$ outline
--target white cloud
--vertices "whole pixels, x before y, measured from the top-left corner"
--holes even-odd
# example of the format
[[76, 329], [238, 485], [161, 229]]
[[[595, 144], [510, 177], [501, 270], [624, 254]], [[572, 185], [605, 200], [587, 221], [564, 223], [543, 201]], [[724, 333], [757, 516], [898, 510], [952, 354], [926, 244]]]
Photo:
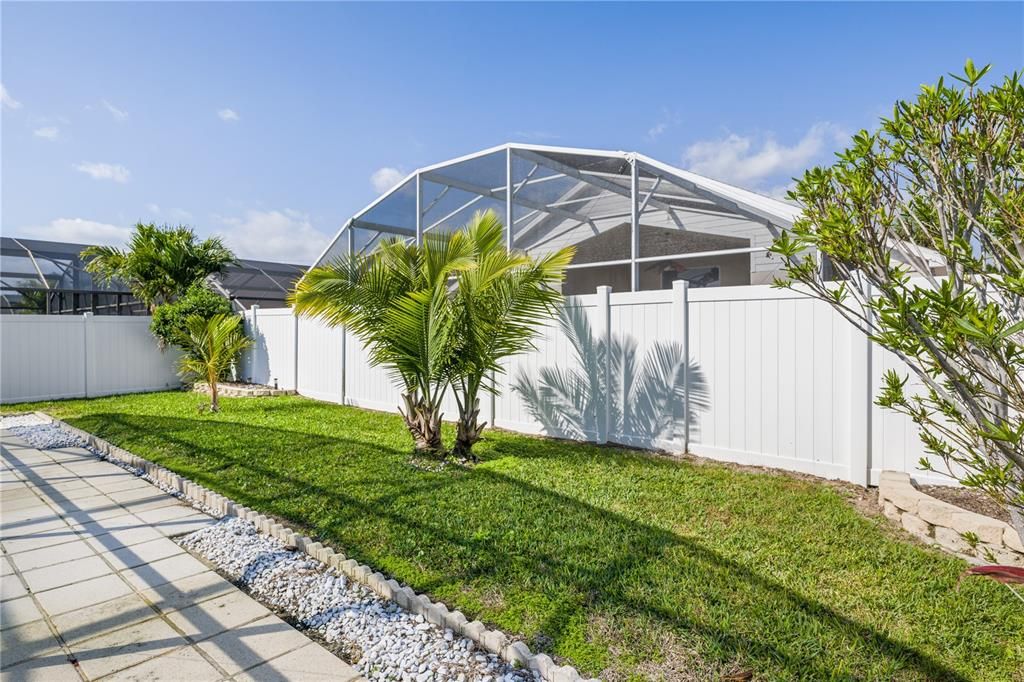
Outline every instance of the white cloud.
[[819, 122], [812, 125], [799, 141], [790, 146], [778, 142], [774, 135], [768, 134], [759, 137], [739, 135], [732, 133], [721, 139], [700, 141], [689, 146], [683, 156], [685, 167], [694, 172], [724, 181], [745, 184], [756, 184], [767, 179], [801, 172], [817, 160], [834, 145], [837, 149], [845, 139], [846, 135], [838, 125], [827, 122]]
[[659, 137], [670, 128], [678, 124], [681, 118], [678, 113], [672, 112], [667, 109], [663, 109], [660, 117], [654, 125], [649, 128], [646, 135], [648, 139], [653, 141]]
[[22, 103], [11, 96], [4, 86], [0, 83], [0, 105], [3, 108], [14, 109], [18, 109], [22, 107]]
[[102, 244], [120, 246], [127, 242], [132, 232], [131, 227], [123, 227], [80, 218], [58, 218], [46, 225], [23, 228], [18, 232], [24, 237], [68, 243], [91, 244]]
[[170, 209], [168, 213], [170, 217], [176, 220], [187, 222], [192, 220], [193, 214], [190, 212], [181, 208], [174, 208]]
[[150, 203], [145, 206], [147, 212], [155, 215], [160, 213], [161, 209], [159, 205], [154, 203]]
[[228, 108], [218, 110], [217, 114], [219, 118], [223, 121], [228, 122], [235, 122], [241, 119], [238, 113], [232, 109]]
[[405, 177], [406, 173], [394, 167], [382, 167], [372, 173], [370, 177], [371, 184], [376, 191], [382, 193], [391, 189], [401, 181]]
[[791, 180], [790, 182], [768, 188], [764, 193], [768, 196], [783, 201], [794, 203], [788, 198], [787, 193], [796, 188], [796, 182]]
[[218, 231], [228, 245], [241, 257], [309, 264], [316, 258], [327, 244], [329, 237], [312, 226], [309, 215], [291, 209], [262, 211], [249, 209], [241, 218], [220, 218], [223, 228]]
[[35, 129], [33, 132], [34, 136], [53, 141], [59, 138], [60, 132], [59, 128], [54, 126], [48, 126]]
[[111, 114], [114, 119], [120, 122], [125, 120], [130, 116], [127, 112], [115, 106], [105, 99], [101, 101], [102, 106]]
[[100, 180], [112, 180], [119, 183], [124, 183], [128, 181], [130, 177], [130, 171], [122, 165], [92, 162], [83, 162], [76, 165], [75, 169], [83, 173], [90, 175], [93, 179]]

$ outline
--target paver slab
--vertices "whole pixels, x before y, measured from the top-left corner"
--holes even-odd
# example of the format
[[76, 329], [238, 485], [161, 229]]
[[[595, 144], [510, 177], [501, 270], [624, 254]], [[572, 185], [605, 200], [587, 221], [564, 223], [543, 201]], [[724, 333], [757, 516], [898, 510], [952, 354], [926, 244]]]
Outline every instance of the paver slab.
[[54, 616], [50, 620], [66, 643], [73, 644], [153, 618], [158, 612], [137, 593], [134, 592], [81, 609]]
[[138, 664], [160, 655], [188, 645], [187, 641], [164, 620], [155, 615], [152, 619], [145, 621], [86, 640], [74, 645], [73, 649], [83, 671], [90, 678], [97, 678]]
[[142, 596], [164, 613], [168, 613], [184, 609], [238, 590], [235, 587], [211, 570], [206, 572], [153, 588], [140, 591]]
[[168, 619], [176, 625], [182, 632], [196, 640], [211, 637], [217, 634], [240, 627], [270, 615], [269, 609], [247, 595], [237, 590], [211, 600], [168, 614]]
[[3, 652], [3, 667], [14, 665], [32, 658], [59, 650], [59, 644], [44, 620], [38, 620], [22, 625], [3, 629], [0, 633], [0, 648]]
[[16, 599], [0, 602], [0, 627], [7, 629], [43, 619], [43, 615], [30, 595]]
[[81, 682], [81, 678], [76, 669], [63, 652], [59, 650], [52, 653], [36, 657], [24, 662], [4, 668], [0, 674], [0, 681], [5, 682]]
[[180, 554], [186, 553], [182, 547], [169, 538], [160, 538], [128, 547], [123, 547], [100, 554], [119, 571]]
[[74, 540], [69, 542], [46, 546], [39, 549], [27, 551], [12, 555], [11, 559], [20, 571], [24, 572], [87, 557], [94, 556], [95, 552], [91, 546], [83, 540]]
[[220, 680], [224, 676], [198, 651], [192, 647], [184, 647], [103, 678], [103, 682], [178, 682], [185, 679], [191, 682], [198, 682], [206, 680]]
[[54, 615], [88, 607], [123, 595], [131, 592], [131, 587], [118, 576], [112, 574], [42, 592], [35, 595], [44, 610], [49, 614]]
[[123, 570], [120, 575], [138, 590], [142, 590], [154, 587], [210, 570], [207, 566], [189, 554], [184, 553], [140, 565], [134, 568]]
[[235, 674], [260, 665], [266, 660], [301, 648], [310, 643], [307, 638], [276, 616], [271, 615], [260, 620], [230, 630], [198, 644], [199, 648], [230, 674]]
[[40, 593], [58, 587], [80, 583], [90, 579], [112, 574], [114, 570], [98, 556], [92, 555], [67, 562], [43, 567], [24, 572], [22, 575], [30, 590], [35, 593]]
[[335, 656], [318, 644], [310, 643], [301, 648], [285, 654], [259, 666], [234, 676], [235, 682], [286, 682], [290, 680], [302, 680], [306, 682], [351, 682], [360, 678], [355, 670], [351, 670], [351, 677], [342, 677], [332, 668], [331, 663]]

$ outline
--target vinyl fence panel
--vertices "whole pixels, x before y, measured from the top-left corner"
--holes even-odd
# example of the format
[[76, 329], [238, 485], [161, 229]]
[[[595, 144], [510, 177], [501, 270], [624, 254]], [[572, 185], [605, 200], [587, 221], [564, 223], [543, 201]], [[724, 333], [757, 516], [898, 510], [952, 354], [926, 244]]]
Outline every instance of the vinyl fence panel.
[[296, 320], [290, 309], [261, 309], [256, 305], [246, 315], [245, 325], [246, 331], [254, 343], [243, 366], [245, 378], [255, 383], [267, 385], [276, 385], [283, 389], [296, 389], [296, 353], [297, 327]]
[[777, 467], [835, 478], [848, 478], [851, 464], [851, 417], [853, 388], [850, 367], [851, 342], [856, 331], [823, 303], [796, 293], [760, 287], [692, 290], [690, 297], [690, 352], [695, 374], [702, 383], [702, 396], [694, 396], [695, 423], [691, 435], [691, 449], [694, 453], [746, 464]]
[[342, 402], [343, 360], [342, 356], [345, 331], [339, 327], [329, 327], [315, 320], [301, 317], [298, 321], [298, 386], [301, 394], [315, 399], [338, 403]]
[[83, 316], [7, 315], [0, 319], [0, 401], [6, 404], [15, 402], [96, 396], [170, 389], [181, 385], [175, 369], [179, 354], [173, 349], [161, 350], [149, 331], [150, 317], [97, 317], [87, 313]]
[[[886, 369], [901, 366], [898, 360], [874, 345], [824, 303], [797, 292], [761, 286], [612, 293], [601, 288], [596, 294], [568, 297], [562, 317], [543, 326], [531, 351], [506, 360], [495, 378], [499, 396], [481, 396], [481, 418], [501, 428], [526, 433], [685, 452], [731, 462], [779, 468], [860, 483], [876, 482], [881, 469], [905, 470], [924, 482], [951, 483], [949, 478], [922, 473], [916, 465], [923, 451], [911, 421], [873, 404]], [[387, 369], [370, 366], [368, 351], [353, 336], [311, 320], [294, 321], [289, 310], [255, 311], [255, 323], [246, 323], [257, 342], [246, 364], [254, 380], [269, 384], [276, 376], [282, 387], [293, 387], [297, 369], [299, 393], [310, 397], [396, 413], [401, 393]], [[450, 392], [443, 405], [446, 419], [456, 418], [456, 404]]]

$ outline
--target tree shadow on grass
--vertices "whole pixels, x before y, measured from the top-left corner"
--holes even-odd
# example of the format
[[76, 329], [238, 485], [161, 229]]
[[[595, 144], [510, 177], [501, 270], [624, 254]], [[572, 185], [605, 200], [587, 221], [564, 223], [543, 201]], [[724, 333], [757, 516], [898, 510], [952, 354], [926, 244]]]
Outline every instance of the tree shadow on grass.
[[[469, 595], [468, 604], [480, 603], [474, 595], [495, 590], [513, 600], [526, 596], [533, 610], [526, 638], [544, 634], [554, 651], [569, 649], [581, 621], [606, 618], [615, 625], [631, 621], [651, 630], [665, 630], [701, 646], [700, 654], [726, 664], [739, 660], [765, 675], [818, 679], [835, 677], [837, 669], [858, 671], [869, 665], [933, 679], [964, 679], [943, 662], [782, 583], [770, 576], [690, 538], [485, 467], [436, 473], [414, 471], [403, 465], [407, 451], [384, 446], [372, 436], [348, 438], [222, 421], [98, 413], [74, 420], [81, 429], [102, 423], [104, 434], [129, 449], [140, 436], [169, 444], [174, 450], [136, 453], [168, 463], [168, 453], [195, 450], [194, 479], [245, 504], [293, 522], [353, 557], [383, 570], [423, 591], [448, 599], [450, 607], [474, 611], [459, 603], [459, 595]], [[522, 610], [514, 603], [485, 607], [478, 614], [501, 619], [503, 610]], [[238, 442], [274, 451], [238, 455]], [[642, 465], [663, 470], [676, 464], [648, 459]], [[559, 466], [552, 455], [543, 466]], [[594, 463], [601, 461], [600, 451], [592, 450]], [[321, 463], [321, 453], [336, 455]], [[308, 464], [288, 452], [302, 453]]]

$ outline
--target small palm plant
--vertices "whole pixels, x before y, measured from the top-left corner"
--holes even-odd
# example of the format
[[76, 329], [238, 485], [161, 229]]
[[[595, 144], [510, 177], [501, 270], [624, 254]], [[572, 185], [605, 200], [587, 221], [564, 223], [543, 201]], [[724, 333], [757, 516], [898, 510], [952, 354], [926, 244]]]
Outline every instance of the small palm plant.
[[452, 234], [427, 233], [419, 246], [398, 238], [387, 240], [368, 255], [356, 254], [310, 270], [297, 286], [292, 299], [297, 314], [319, 318], [331, 325], [344, 325], [368, 347], [372, 364], [389, 367], [404, 387], [400, 409], [419, 453], [437, 456], [445, 454], [441, 436], [441, 403], [448, 388], [452, 387], [459, 409], [455, 455], [471, 460], [473, 446], [486, 425], [479, 422], [479, 393], [496, 391], [488, 376], [501, 371], [500, 360], [529, 348], [541, 323], [553, 314], [561, 297], [557, 287], [574, 252], [569, 247], [539, 259], [506, 251], [503, 225], [493, 211], [477, 213], [469, 224]]
[[318, 318], [332, 326], [344, 325], [367, 346], [372, 364], [387, 367], [403, 386], [401, 413], [412, 436], [417, 453], [430, 456], [442, 456], [444, 452], [441, 436], [441, 404], [448, 385], [447, 369], [454, 349], [456, 315], [449, 280], [463, 270], [473, 267], [472, 247], [464, 232], [449, 236], [430, 233], [419, 246], [397, 239], [385, 240], [370, 254], [353, 254], [309, 271], [297, 285], [291, 299], [297, 314]]
[[211, 398], [210, 412], [219, 412], [218, 381], [226, 374], [238, 357], [240, 353], [251, 345], [252, 341], [246, 337], [241, 327], [242, 317], [232, 314], [218, 314], [208, 319], [198, 315], [191, 315], [186, 319], [184, 331], [180, 334], [178, 344], [186, 351], [179, 363], [179, 371], [183, 376], [205, 380], [209, 386]]
[[487, 425], [479, 421], [479, 399], [481, 392], [496, 393], [497, 389], [488, 378], [503, 371], [501, 360], [532, 349], [534, 339], [546, 320], [555, 315], [562, 300], [559, 286], [574, 255], [575, 247], [565, 247], [539, 258], [508, 250], [505, 245], [505, 228], [495, 211], [477, 212], [463, 230], [472, 246], [475, 266], [458, 273], [455, 301], [457, 336], [448, 371], [450, 380], [459, 410], [454, 455], [462, 459], [476, 460], [471, 450]]

